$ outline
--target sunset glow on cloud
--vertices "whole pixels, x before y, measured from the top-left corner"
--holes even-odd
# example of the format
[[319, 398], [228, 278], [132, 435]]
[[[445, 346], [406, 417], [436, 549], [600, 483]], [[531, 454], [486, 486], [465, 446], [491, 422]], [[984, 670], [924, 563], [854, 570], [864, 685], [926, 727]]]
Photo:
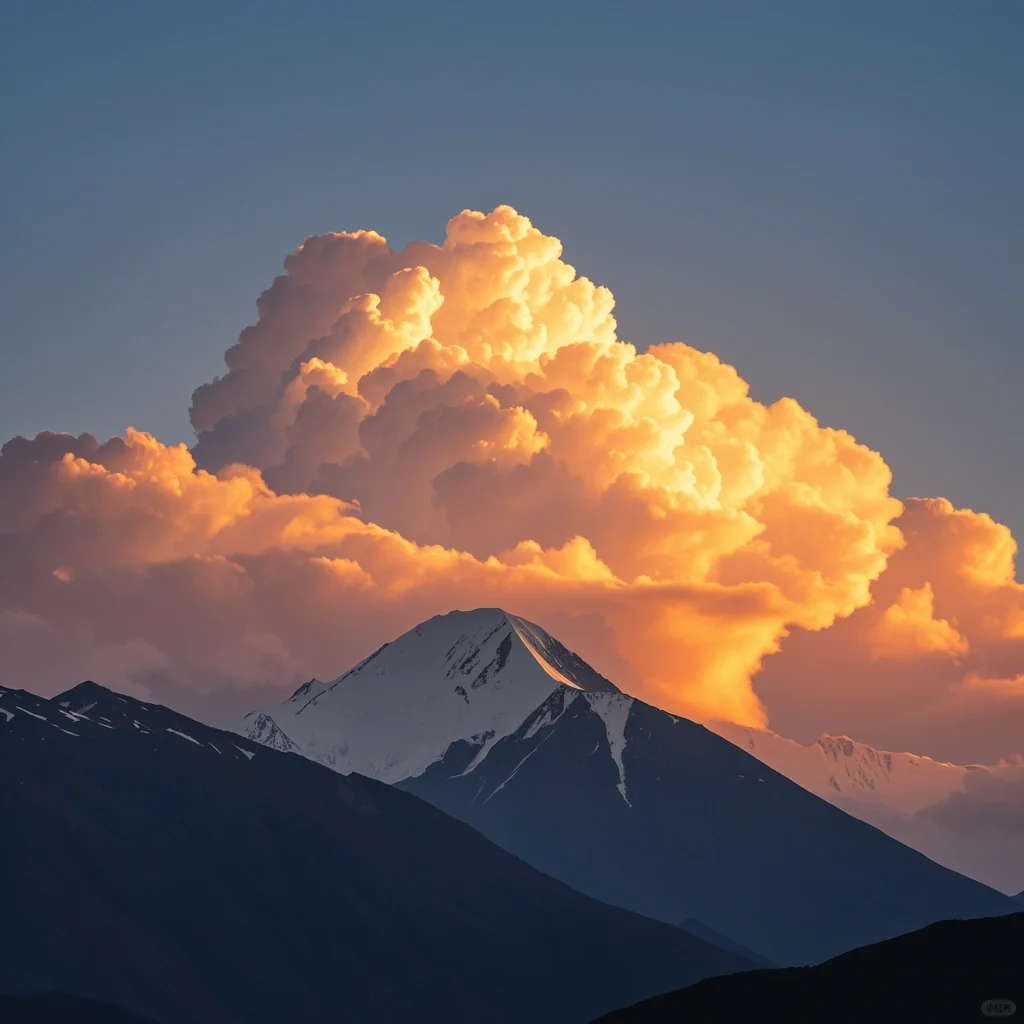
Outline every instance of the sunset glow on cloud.
[[969, 643], [947, 620], [934, 618], [934, 593], [930, 583], [926, 582], [920, 589], [902, 588], [897, 600], [885, 609], [869, 634], [869, 648], [876, 658], [913, 658], [932, 653], [945, 653], [953, 656], [965, 654], [969, 651]]
[[[612, 295], [561, 261], [561, 244], [506, 206], [485, 215], [466, 211], [451, 220], [443, 246], [415, 243], [396, 253], [373, 231], [307, 239], [258, 303], [259, 319], [226, 354], [227, 373], [193, 395], [194, 449], [170, 447], [134, 429], [109, 442], [51, 434], [8, 442], [0, 459], [0, 567], [7, 581], [0, 606], [0, 682], [53, 690], [88, 676], [141, 695], [189, 692], [211, 715], [252, 705], [246, 688], [287, 690], [310, 676], [333, 677], [378, 645], [427, 616], [458, 607], [498, 605], [541, 622], [626, 688], [674, 712], [757, 725], [863, 701], [865, 692], [909, 745], [969, 707], [981, 717], [1024, 709], [1024, 589], [1014, 578], [1015, 543], [1004, 526], [938, 499], [900, 503], [889, 494], [891, 474], [882, 457], [844, 432], [825, 428], [791, 398], [762, 406], [733, 368], [680, 342], [639, 351], [617, 338]], [[793, 629], [799, 632], [765, 672], [780, 681], [762, 690], [757, 670]], [[1002, 741], [988, 743], [977, 726], [974, 759], [1009, 753]], [[852, 698], [853, 672], [868, 680]]]

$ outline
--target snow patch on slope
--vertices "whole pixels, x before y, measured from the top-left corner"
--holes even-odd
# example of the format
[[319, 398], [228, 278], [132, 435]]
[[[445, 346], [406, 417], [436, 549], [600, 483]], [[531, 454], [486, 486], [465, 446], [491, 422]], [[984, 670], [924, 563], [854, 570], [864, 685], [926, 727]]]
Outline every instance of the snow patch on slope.
[[486, 798], [483, 802], [487, 803], [509, 783], [515, 776], [526, 761], [535, 754], [544, 741], [542, 740], [538, 746], [531, 749], [519, 762], [508, 777], [495, 788]]
[[201, 746], [201, 743], [193, 737], [185, 733], [167, 726], [166, 731], [181, 738], [185, 739], [197, 745]]
[[625, 728], [633, 703], [633, 697], [619, 693], [587, 693], [585, 697], [592, 709], [603, 721], [612, 758], [618, 770], [620, 780], [617, 787], [624, 801], [631, 806], [628, 798], [623, 757], [623, 753], [626, 745]]

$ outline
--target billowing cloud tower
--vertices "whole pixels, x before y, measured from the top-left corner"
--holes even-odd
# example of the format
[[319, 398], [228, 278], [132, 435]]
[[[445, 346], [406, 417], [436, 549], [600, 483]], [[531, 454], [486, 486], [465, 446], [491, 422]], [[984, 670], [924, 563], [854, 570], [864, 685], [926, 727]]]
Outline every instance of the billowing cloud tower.
[[[1015, 673], [969, 665], [981, 636], [1024, 637], [1024, 606], [1013, 578], [1013, 541], [985, 523], [970, 553], [974, 575], [945, 566], [927, 579], [911, 572], [882, 609], [872, 605], [872, 588], [907, 542], [885, 460], [843, 431], [823, 427], [793, 399], [758, 404], [732, 366], [679, 342], [638, 350], [617, 337], [612, 295], [562, 261], [562, 246], [508, 206], [488, 214], [465, 211], [451, 220], [442, 246], [415, 242], [396, 253], [373, 231], [311, 237], [285, 261], [285, 271], [258, 300], [259, 318], [226, 353], [227, 373], [195, 391], [191, 413], [198, 440], [191, 452], [133, 430], [109, 442], [49, 434], [8, 442], [0, 460], [0, 678], [56, 687], [87, 674], [138, 692], [191, 694], [210, 714], [252, 702], [238, 688], [286, 689], [302, 676], [331, 675], [423, 617], [452, 608], [499, 604], [545, 624], [627, 689], [690, 716], [763, 724], [767, 716], [750, 679], [794, 628], [828, 637], [837, 618], [871, 608], [855, 656], [903, 664], [918, 657], [943, 658], [977, 689], [1014, 687]], [[975, 609], [982, 593], [996, 611], [964, 623], [950, 607], [967, 592]], [[974, 516], [947, 505], [910, 508], [913, 522]], [[813, 703], [827, 687], [804, 670], [800, 681]], [[927, 528], [911, 541], [928, 556]]]

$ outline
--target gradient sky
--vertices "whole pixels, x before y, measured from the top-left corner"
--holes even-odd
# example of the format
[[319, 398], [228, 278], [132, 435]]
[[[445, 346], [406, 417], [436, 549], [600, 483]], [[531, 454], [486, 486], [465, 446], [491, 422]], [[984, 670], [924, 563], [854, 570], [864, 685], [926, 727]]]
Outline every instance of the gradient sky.
[[1020, 131], [1022, 7], [1017, 3], [717, 4], [659, 5], [434, 6], [242, 5], [34, 4], [7, 20], [0, 54], [5, 242], [0, 258], [0, 436], [89, 431], [106, 444], [50, 434], [5, 445], [0, 465], [0, 682], [55, 692], [84, 675], [216, 720], [315, 676], [328, 678], [437, 611], [499, 603], [544, 625], [627, 689], [680, 714], [772, 727], [806, 742], [822, 730], [958, 761], [1024, 757], [1024, 585], [1014, 580], [1014, 536], [1024, 536], [1024, 484], [1019, 471], [1024, 147]]
[[1020, 129], [1022, 4], [1006, 2], [560, 4], [175, 3], [41, 3], [8, 8], [0, 41], [2, 244], [0, 248], [0, 437], [52, 429], [116, 436], [130, 423], [169, 441], [192, 440], [187, 413], [192, 388], [222, 371], [222, 352], [255, 316], [253, 300], [279, 270], [282, 257], [313, 232], [373, 227], [398, 246], [415, 237], [440, 241], [439, 227], [458, 210], [509, 203], [566, 244], [566, 260], [615, 292], [621, 335], [639, 345], [679, 338], [735, 363], [760, 400], [792, 395], [827, 424], [844, 427], [886, 456], [898, 496], [944, 494], [957, 504], [986, 510], [1024, 536], [1024, 481], [1020, 469], [1024, 308], [1024, 138]]

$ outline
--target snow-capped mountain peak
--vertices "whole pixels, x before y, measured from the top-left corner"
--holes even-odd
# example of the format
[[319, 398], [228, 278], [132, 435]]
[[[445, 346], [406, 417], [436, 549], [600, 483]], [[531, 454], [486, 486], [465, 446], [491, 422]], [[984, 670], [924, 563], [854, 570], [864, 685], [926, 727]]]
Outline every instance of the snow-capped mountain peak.
[[455, 612], [429, 619], [381, 648], [329, 684], [310, 679], [283, 703], [256, 710], [225, 727], [277, 749], [296, 751], [344, 773], [356, 772], [393, 783], [418, 774], [459, 740], [473, 741], [483, 754], [493, 743], [516, 730], [527, 716], [555, 690], [569, 689], [603, 697], [621, 696], [616, 687], [538, 625], [495, 607]]

